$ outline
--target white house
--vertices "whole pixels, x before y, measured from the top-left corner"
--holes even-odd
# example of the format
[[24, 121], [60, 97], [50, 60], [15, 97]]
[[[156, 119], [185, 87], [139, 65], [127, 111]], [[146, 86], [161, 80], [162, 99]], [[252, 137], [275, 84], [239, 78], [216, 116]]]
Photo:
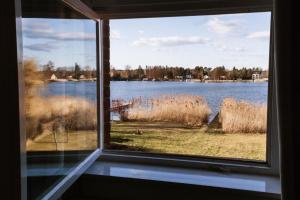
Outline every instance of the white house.
[[85, 79], [85, 76], [84, 75], [80, 75], [79, 79]]
[[50, 80], [57, 80], [57, 78], [55, 74], [52, 74], [50, 78]]
[[203, 79], [206, 80], [210, 79], [209, 78], [209, 76], [208, 75], [204, 75]]
[[252, 80], [261, 79], [261, 77], [262, 79], [261, 74], [257, 73], [253, 73], [255, 74], [252, 74]]
[[186, 79], [192, 79], [193, 78], [191, 74], [187, 74], [189, 75], [186, 75]]

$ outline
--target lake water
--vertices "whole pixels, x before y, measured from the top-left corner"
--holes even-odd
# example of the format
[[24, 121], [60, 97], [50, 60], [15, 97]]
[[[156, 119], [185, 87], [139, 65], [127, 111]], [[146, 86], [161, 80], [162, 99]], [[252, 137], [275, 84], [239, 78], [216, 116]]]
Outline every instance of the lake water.
[[[247, 82], [215, 83], [180, 82], [168, 82], [134, 81], [112, 81], [110, 86], [111, 90], [111, 99], [121, 99], [128, 100], [137, 97], [148, 97], [171, 94], [186, 94], [199, 95], [205, 98], [209, 105], [212, 111], [212, 115], [211, 118], [217, 114], [219, 110], [219, 107], [223, 99], [229, 97], [257, 103], [267, 103], [267, 95], [268, 83], [266, 82], [259, 83]], [[41, 92], [43, 96], [62, 95], [82, 97], [87, 98], [96, 102], [96, 82], [56, 82], [54, 83], [49, 83]]]

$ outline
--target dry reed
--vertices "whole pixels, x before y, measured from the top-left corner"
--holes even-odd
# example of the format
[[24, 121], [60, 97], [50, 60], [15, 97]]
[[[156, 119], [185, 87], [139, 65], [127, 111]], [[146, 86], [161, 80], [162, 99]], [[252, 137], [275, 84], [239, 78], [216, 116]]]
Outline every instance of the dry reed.
[[231, 98], [227, 98], [223, 100], [220, 111], [219, 120], [222, 125], [222, 129], [226, 132], [241, 133], [266, 133], [267, 123], [267, 106], [263, 104], [256, 104], [244, 101], [239, 101]]
[[181, 94], [179, 95], [165, 95], [152, 98], [144, 99], [141, 98], [132, 100], [132, 104], [127, 112], [127, 116], [128, 120], [141, 121], [158, 121], [171, 122], [183, 124], [187, 126], [201, 126], [208, 122], [209, 115], [212, 113], [207, 103], [203, 97], [194, 95], [189, 95]]

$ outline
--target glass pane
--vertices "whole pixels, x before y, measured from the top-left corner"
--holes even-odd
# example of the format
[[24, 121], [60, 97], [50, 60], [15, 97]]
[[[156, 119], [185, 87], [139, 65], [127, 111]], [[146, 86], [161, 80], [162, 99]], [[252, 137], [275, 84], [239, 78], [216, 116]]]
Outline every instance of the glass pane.
[[[25, 81], [25, 87], [24, 92], [26, 137], [28, 180], [28, 199], [39, 199], [50, 190], [84, 159], [98, 147], [97, 120], [97, 90], [96, 83], [97, 79], [96, 64], [96, 22], [81, 15], [56, 1], [52, 1], [47, 8], [36, 5], [23, 5], [24, 14], [22, 20], [23, 40], [24, 70], [23, 77]], [[40, 9], [46, 12], [36, 12]]]
[[175, 154], [266, 161], [266, 150], [269, 56], [270, 30], [271, 12], [255, 13], [178, 17], [110, 20], [110, 81], [110, 97], [111, 107], [110, 122], [111, 126], [110, 141], [106, 141], [108, 148], [120, 150]]

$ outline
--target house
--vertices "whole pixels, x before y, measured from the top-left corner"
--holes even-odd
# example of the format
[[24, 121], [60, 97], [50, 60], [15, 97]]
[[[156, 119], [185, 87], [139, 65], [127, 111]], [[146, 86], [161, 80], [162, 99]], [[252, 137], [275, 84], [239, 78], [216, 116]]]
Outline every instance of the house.
[[186, 79], [192, 79], [193, 78], [191, 74], [187, 74], [189, 75], [186, 75]]
[[222, 75], [221, 77], [220, 75], [220, 80], [226, 80], [226, 76]]
[[205, 80], [209, 80], [209, 76], [208, 75], [204, 75], [203, 79]]
[[50, 78], [50, 80], [57, 80], [58, 79], [56, 75], [54, 74], [52, 74]]
[[85, 79], [85, 76], [84, 75], [80, 75], [79, 78], [80, 79]]
[[252, 76], [252, 80], [262, 79], [260, 78], [262, 78], [260, 73], [253, 73]]

